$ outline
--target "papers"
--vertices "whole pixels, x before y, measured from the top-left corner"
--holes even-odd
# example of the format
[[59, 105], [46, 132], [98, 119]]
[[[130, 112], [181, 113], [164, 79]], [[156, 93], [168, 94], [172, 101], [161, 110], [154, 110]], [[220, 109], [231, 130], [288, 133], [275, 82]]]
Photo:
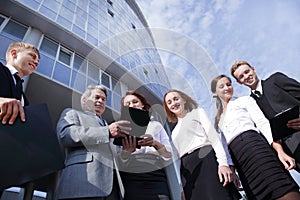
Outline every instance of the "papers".
[[64, 167], [64, 157], [58, 142], [57, 136], [52, 124], [48, 109], [46, 104], [41, 104], [24, 107], [26, 118], [26, 122], [22, 122], [18, 118], [13, 125], [0, 125], [0, 154], [1, 159], [0, 166], [0, 189], [4, 189], [10, 186], [16, 186], [55, 172]]
[[290, 108], [279, 113], [269, 120], [271, 125], [272, 133], [274, 141], [277, 141], [286, 137], [298, 131], [298, 130], [288, 128], [286, 125], [288, 121], [299, 117], [299, 106], [295, 106], [291, 108]]

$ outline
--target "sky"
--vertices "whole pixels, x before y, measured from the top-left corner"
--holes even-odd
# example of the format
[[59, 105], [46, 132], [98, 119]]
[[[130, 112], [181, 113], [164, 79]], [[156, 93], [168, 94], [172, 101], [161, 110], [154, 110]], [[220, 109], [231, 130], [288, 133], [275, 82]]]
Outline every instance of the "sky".
[[[210, 81], [219, 74], [225, 74], [230, 76], [229, 69], [236, 60], [246, 60], [255, 68], [260, 79], [265, 79], [273, 73], [279, 71], [295, 79], [300, 81], [300, 1], [296, 0], [202, 0], [136, 0], [148, 23], [168, 75], [171, 87], [184, 91], [195, 99], [210, 115], [215, 105], [210, 92]], [[236, 96], [250, 95], [249, 89], [238, 84], [233, 79]], [[300, 185], [300, 174], [292, 172], [296, 180]]]

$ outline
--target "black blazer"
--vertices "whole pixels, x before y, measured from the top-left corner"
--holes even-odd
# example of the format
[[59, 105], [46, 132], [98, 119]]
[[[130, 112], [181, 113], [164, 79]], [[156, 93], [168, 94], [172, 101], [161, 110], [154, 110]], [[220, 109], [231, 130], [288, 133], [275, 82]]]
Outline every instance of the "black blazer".
[[262, 80], [262, 85], [263, 95], [259, 99], [256, 95], [252, 94], [251, 95], [256, 101], [260, 108], [268, 119], [272, 118], [275, 115], [280, 112], [296, 105], [300, 105], [300, 83], [293, 79], [280, 72], [276, 72], [269, 77], [265, 80]]
[[[0, 97], [12, 98], [16, 98], [17, 94], [16, 93], [15, 84], [12, 76], [9, 69], [6, 66], [1, 63], [0, 64]], [[23, 91], [23, 95], [24, 101], [25, 106], [29, 104], [28, 100]]]

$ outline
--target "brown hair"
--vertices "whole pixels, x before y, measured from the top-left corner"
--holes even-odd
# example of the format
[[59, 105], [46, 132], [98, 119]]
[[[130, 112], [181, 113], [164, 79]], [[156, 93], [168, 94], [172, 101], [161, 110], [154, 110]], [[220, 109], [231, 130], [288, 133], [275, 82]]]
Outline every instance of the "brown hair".
[[15, 43], [11, 43], [7, 49], [6, 54], [6, 60], [9, 60], [10, 51], [13, 49], [16, 49], [18, 51], [26, 49], [30, 49], [34, 51], [36, 53], [37, 53], [39, 60], [40, 58], [40, 54], [38, 49], [33, 45], [28, 43], [22, 42], [13, 42]]
[[169, 121], [173, 122], [177, 122], [178, 119], [177, 119], [176, 115], [172, 112], [171, 112], [167, 106], [166, 99], [166, 95], [172, 92], [176, 92], [177, 93], [186, 101], [185, 106], [185, 110], [186, 108], [189, 112], [190, 111], [198, 107], [198, 103], [189, 96], [183, 92], [180, 91], [175, 89], [170, 89], [166, 94], [165, 92], [164, 99], [164, 109], [166, 113], [169, 120]]
[[[220, 119], [222, 113], [224, 108], [223, 109], [223, 105], [221, 99], [216, 95], [212, 96], [217, 99], [216, 100], [217, 113], [215, 117], [214, 128], [215, 126], [216, 130], [218, 130], [218, 126]], [[221, 75], [220, 75], [215, 78], [211, 81], [211, 92], [214, 93], [216, 92], [217, 82], [221, 79], [223, 78], [227, 78], [230, 82], [230, 83], [232, 82], [230, 78], [227, 76], [223, 74]]]
[[151, 106], [148, 102], [144, 96], [136, 91], [130, 90], [131, 91], [127, 91], [123, 97], [121, 99], [121, 107], [125, 106], [124, 105], [124, 101], [125, 97], [129, 95], [133, 95], [140, 99], [144, 106], [143, 109], [147, 110], [148, 111], [150, 110]]
[[231, 75], [232, 75], [238, 82], [237, 77], [234, 76], [234, 72], [238, 69], [239, 66], [244, 65], [248, 65], [250, 67], [252, 66], [246, 61], [235, 61], [235, 62], [232, 66], [230, 70]]

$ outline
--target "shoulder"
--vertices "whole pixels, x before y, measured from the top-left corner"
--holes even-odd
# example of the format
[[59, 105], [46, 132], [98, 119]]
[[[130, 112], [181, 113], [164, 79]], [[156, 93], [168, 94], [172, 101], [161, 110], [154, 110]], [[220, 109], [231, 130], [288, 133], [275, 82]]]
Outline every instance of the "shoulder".
[[270, 80], [274, 80], [280, 78], [288, 78], [288, 76], [281, 72], [276, 72], [272, 74], [264, 81]]

